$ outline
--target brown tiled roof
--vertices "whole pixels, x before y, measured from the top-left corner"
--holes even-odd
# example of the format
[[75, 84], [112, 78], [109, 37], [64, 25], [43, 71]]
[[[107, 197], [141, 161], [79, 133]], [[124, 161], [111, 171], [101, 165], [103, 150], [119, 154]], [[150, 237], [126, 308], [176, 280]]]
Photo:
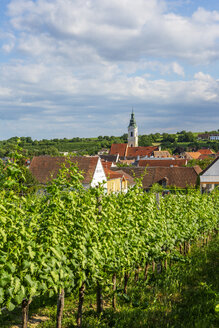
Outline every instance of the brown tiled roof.
[[157, 158], [166, 158], [171, 157], [171, 153], [170, 155], [169, 151], [154, 151], [154, 157]]
[[[67, 161], [66, 157], [61, 157], [41, 156], [33, 157], [29, 168], [34, 177], [41, 183], [44, 184], [50, 181], [57, 176], [58, 172], [63, 164], [66, 163], [67, 168], [70, 165], [65, 162]], [[91, 183], [97, 164], [99, 157], [87, 157], [81, 156], [79, 157], [71, 157], [70, 160], [72, 163], [76, 163], [79, 169], [79, 170], [83, 172], [84, 177], [83, 184], [87, 184]]]
[[122, 169], [118, 170], [116, 172], [124, 176], [126, 180], [128, 180], [129, 185], [134, 185], [135, 183], [133, 177], [127, 173]]
[[195, 165], [194, 167], [193, 165], [193, 168], [196, 172], [198, 175], [202, 172], [202, 170], [199, 165]]
[[185, 152], [185, 157], [189, 159], [198, 159], [201, 154], [200, 152]]
[[148, 147], [128, 147], [127, 154], [126, 156], [129, 157], [135, 157], [139, 156], [141, 157], [146, 156], [150, 156], [152, 155], [154, 151], [158, 150], [158, 147], [150, 146]]
[[128, 144], [122, 143], [124, 144], [112, 144], [111, 146], [110, 153], [108, 154], [113, 155], [120, 154], [118, 155], [123, 157], [126, 156], [126, 152], [128, 147]]
[[146, 168], [140, 167], [135, 168], [123, 168], [124, 172], [125, 172], [134, 177], [139, 178], [143, 176], [143, 188], [145, 189], [151, 187], [155, 183], [161, 183], [164, 178], [168, 186], [173, 186], [181, 188], [185, 188], [188, 186], [196, 186], [198, 176], [201, 171], [200, 167], [150, 167]]
[[161, 160], [156, 160], [150, 159], [152, 160], [139, 160], [138, 165], [139, 167], [154, 166], [152, 167], [157, 166], [167, 167], [174, 166], [185, 166], [187, 164], [187, 160], [185, 159], [164, 160], [160, 159]]

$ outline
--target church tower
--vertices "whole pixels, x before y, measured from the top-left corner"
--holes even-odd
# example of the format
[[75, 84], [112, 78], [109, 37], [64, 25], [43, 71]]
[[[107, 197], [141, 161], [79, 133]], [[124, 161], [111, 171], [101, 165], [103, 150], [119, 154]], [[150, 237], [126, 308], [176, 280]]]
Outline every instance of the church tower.
[[128, 146], [131, 147], [138, 147], [138, 130], [134, 115], [133, 110], [132, 111], [130, 122], [128, 128]]

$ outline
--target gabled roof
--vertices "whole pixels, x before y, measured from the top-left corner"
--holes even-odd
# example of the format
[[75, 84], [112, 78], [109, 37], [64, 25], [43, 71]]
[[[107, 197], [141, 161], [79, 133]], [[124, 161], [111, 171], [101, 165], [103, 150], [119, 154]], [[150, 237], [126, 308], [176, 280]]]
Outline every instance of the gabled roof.
[[213, 158], [211, 156], [206, 154], [203, 154], [199, 156], [198, 160], [211, 159]]
[[112, 165], [112, 162], [106, 162], [103, 160], [101, 160], [102, 165], [105, 171], [105, 169], [110, 169]]
[[185, 152], [186, 157], [192, 159], [198, 159], [201, 154], [200, 152]]
[[214, 154], [214, 152], [210, 149], [200, 149], [196, 151], [200, 153], [203, 155], [207, 155]]
[[122, 143], [124, 144], [112, 144], [111, 147], [110, 151], [110, 155], [114, 155], [119, 154], [120, 157], [141, 157], [148, 156], [148, 157], [152, 155], [155, 150], [156, 152], [159, 148], [155, 146], [141, 147], [129, 147], [128, 144]]
[[114, 155], [106, 154], [102, 155], [99, 155], [99, 157], [105, 161], [110, 162], [118, 162], [119, 157], [118, 154]]
[[125, 157], [126, 155], [127, 150], [128, 146], [128, 144], [123, 143], [121, 144], [112, 144], [111, 146], [110, 153], [108, 154], [112, 155], [116, 155], [119, 154], [119, 156]]
[[[38, 156], [33, 158], [29, 168], [34, 177], [39, 181], [37, 182], [44, 184], [50, 181], [56, 177], [63, 164], [66, 163], [67, 168], [70, 165], [66, 162], [69, 160], [65, 157], [60, 157], [42, 156]], [[90, 157], [81, 156], [77, 157], [71, 157], [70, 160], [72, 163], [76, 163], [79, 169], [79, 170], [83, 172], [84, 180], [81, 182], [85, 184], [90, 184], [93, 178], [98, 161], [100, 157]]]
[[126, 156], [129, 157], [136, 157], [140, 156], [141, 157], [146, 156], [150, 156], [152, 155], [154, 151], [158, 150], [158, 147], [154, 146], [149, 146], [147, 147], [128, 147], [127, 154]]
[[154, 151], [154, 157], [157, 158], [166, 158], [171, 157], [171, 153], [170, 155], [169, 151]]
[[219, 159], [219, 157], [218, 157], [210, 163], [200, 174], [201, 175], [203, 175], [207, 170], [208, 172], [208, 169], [216, 163]]
[[178, 159], [170, 160], [172, 159], [165, 160], [167, 159], [163, 160], [162, 159], [158, 160], [149, 159], [147, 160], [140, 160], [138, 161], [138, 165], [139, 167], [154, 166], [152, 167], [157, 166], [169, 167], [174, 166], [185, 166], [187, 163], [187, 159]]
[[173, 186], [181, 188], [185, 188], [188, 186], [196, 186], [198, 176], [201, 171], [200, 167], [150, 167], [146, 168], [140, 167], [132, 168], [123, 168], [124, 172], [125, 172], [134, 177], [139, 178], [143, 177], [143, 188], [146, 189], [150, 187], [155, 183], [161, 183], [165, 179], [167, 186]]
[[116, 179], [122, 179], [127, 180], [130, 185], [133, 185], [134, 183], [134, 179], [128, 174], [122, 170], [113, 170], [105, 168], [104, 170], [107, 178], [107, 180]]

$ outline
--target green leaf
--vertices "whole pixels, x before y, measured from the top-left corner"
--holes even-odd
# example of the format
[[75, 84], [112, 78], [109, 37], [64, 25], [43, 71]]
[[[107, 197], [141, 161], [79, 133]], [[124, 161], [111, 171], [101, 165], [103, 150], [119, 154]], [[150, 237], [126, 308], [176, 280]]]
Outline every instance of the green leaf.
[[9, 311], [13, 311], [15, 309], [15, 305], [11, 302], [10, 301], [7, 305], [7, 307]]
[[31, 276], [27, 274], [24, 278], [24, 279], [30, 287], [31, 286], [32, 286], [34, 282], [32, 280]]
[[25, 297], [25, 295], [22, 289], [14, 298], [17, 304], [21, 304], [22, 301]]
[[59, 274], [57, 272], [53, 271], [50, 272], [52, 273], [50, 273], [53, 278], [55, 283], [57, 283], [59, 279]]
[[62, 260], [62, 256], [54, 247], [50, 247], [51, 250], [56, 257], [60, 260]]

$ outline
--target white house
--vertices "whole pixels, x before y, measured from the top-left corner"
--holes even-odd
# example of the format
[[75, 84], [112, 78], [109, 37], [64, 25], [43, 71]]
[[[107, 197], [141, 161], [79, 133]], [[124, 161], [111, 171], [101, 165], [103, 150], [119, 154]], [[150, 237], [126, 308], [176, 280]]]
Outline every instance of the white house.
[[217, 157], [206, 169], [201, 172], [200, 177], [200, 186], [202, 191], [211, 191], [215, 188], [219, 188], [219, 157]]
[[[85, 188], [94, 187], [101, 183], [106, 182], [107, 180], [100, 158], [97, 156], [93, 157], [77, 156], [70, 157], [68, 160], [66, 157], [37, 156], [32, 159], [29, 168], [32, 174], [37, 180], [41, 184], [45, 184], [50, 181], [57, 176], [58, 173], [63, 164], [69, 165], [67, 161], [69, 160], [73, 163], [77, 164], [78, 168], [82, 173], [84, 177], [82, 183]], [[105, 186], [106, 189], [106, 183]]]

